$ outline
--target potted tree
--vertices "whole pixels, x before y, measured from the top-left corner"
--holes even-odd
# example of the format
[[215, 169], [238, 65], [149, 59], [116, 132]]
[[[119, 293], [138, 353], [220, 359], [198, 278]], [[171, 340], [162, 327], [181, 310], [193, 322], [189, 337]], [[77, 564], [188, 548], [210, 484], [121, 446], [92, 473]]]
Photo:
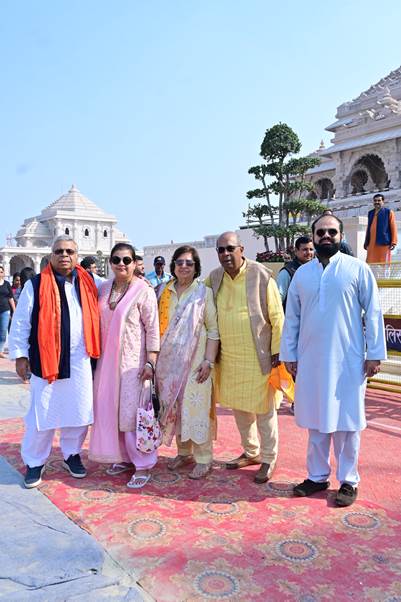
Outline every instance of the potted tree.
[[[285, 262], [291, 259], [291, 250], [296, 237], [310, 233], [310, 224], [313, 218], [322, 212], [326, 207], [310, 196], [314, 186], [306, 180], [306, 171], [320, 164], [320, 160], [317, 156], [295, 157], [301, 151], [301, 144], [297, 135], [287, 124], [279, 123], [267, 129], [261, 147], [260, 154], [264, 161], [262, 164], [250, 167], [248, 173], [254, 176], [260, 187], [247, 192], [247, 198], [251, 201], [256, 201], [243, 214], [257, 237], [263, 237], [265, 252], [257, 254], [256, 260], [265, 263], [277, 274]], [[268, 241], [274, 239], [274, 249], [270, 249]]]

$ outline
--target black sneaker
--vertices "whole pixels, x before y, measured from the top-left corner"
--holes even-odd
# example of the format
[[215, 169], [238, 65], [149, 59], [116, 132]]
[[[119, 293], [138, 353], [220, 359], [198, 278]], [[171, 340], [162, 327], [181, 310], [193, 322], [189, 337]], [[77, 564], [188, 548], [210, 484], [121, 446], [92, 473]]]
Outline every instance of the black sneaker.
[[27, 466], [26, 474], [24, 480], [25, 488], [34, 488], [38, 486], [42, 481], [42, 476], [45, 470], [45, 465], [35, 467], [31, 467]]
[[306, 479], [301, 483], [295, 486], [293, 490], [294, 495], [300, 497], [306, 497], [318, 492], [325, 490], [329, 487], [330, 483], [328, 481], [324, 482], [315, 482], [309, 479]]
[[343, 483], [337, 493], [335, 500], [335, 504], [340, 507], [344, 507], [349, 506], [356, 500], [358, 493], [358, 489], [347, 483]]
[[74, 455], [70, 455], [67, 460], [64, 460], [63, 465], [64, 468], [69, 471], [72, 476], [76, 478], [83, 478], [87, 475], [86, 470], [82, 462], [79, 453]]

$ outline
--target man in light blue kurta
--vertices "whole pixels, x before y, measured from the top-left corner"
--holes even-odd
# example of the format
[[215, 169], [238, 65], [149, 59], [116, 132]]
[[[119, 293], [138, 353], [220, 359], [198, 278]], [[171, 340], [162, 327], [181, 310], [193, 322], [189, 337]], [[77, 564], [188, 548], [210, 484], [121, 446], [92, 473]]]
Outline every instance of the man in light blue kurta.
[[336, 505], [348, 506], [356, 499], [359, 480], [358, 459], [361, 432], [366, 426], [364, 397], [367, 377], [372, 376], [380, 370], [380, 360], [386, 359], [386, 350], [383, 320], [376, 283], [370, 268], [360, 260], [338, 252], [343, 230], [342, 222], [334, 216], [324, 216], [313, 222], [312, 231], [317, 257], [297, 270], [288, 291], [285, 323], [281, 342], [280, 359], [285, 362], [288, 370], [296, 377], [295, 400], [295, 416], [298, 426], [310, 429], [307, 456], [308, 479], [294, 488], [294, 493], [299, 496], [306, 496], [328, 488], [330, 444], [332, 438], [337, 464], [337, 478], [341, 485], [336, 497]]

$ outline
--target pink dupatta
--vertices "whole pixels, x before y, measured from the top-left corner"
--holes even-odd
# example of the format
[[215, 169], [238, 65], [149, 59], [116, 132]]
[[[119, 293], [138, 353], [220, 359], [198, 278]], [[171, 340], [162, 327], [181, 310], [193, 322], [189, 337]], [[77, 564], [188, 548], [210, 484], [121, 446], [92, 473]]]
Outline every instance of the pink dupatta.
[[161, 347], [156, 366], [156, 382], [160, 403], [160, 410], [159, 419], [163, 432], [163, 442], [170, 446], [176, 430], [177, 418], [179, 418], [181, 397], [187, 383], [191, 366], [199, 341], [200, 334], [204, 319], [206, 303], [206, 287], [202, 282], [198, 285], [185, 301], [177, 305], [175, 312], [161, 341]]
[[[108, 300], [113, 281], [105, 283], [101, 289], [99, 302], [101, 318], [102, 354], [96, 369], [94, 388], [94, 422], [91, 435], [89, 457], [99, 462], [109, 462], [130, 461], [128, 457], [121, 457], [124, 455], [120, 445], [119, 420], [120, 371], [121, 348], [127, 316], [133, 304], [138, 302], [148, 288], [148, 284], [139, 279], [133, 282], [124, 296], [113, 311], [108, 308]], [[108, 321], [108, 330], [106, 325]]]

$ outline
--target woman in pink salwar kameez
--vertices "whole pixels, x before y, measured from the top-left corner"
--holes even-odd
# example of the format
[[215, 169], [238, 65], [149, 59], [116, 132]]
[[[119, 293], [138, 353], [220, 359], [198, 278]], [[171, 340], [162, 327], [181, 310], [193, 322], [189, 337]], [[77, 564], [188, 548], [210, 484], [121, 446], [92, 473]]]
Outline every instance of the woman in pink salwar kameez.
[[95, 372], [94, 389], [94, 423], [92, 428], [89, 451], [90, 459], [100, 463], [110, 463], [111, 467], [107, 470], [107, 474], [114, 475], [130, 470], [134, 474], [126, 486], [132, 488], [139, 488], [144, 486], [150, 478], [150, 471], [157, 462], [157, 451], [146, 453], [140, 452], [136, 447], [136, 415], [139, 404], [150, 397], [150, 385], [159, 348], [159, 326], [156, 296], [152, 287], [145, 280], [135, 276], [135, 250], [130, 244], [119, 243], [111, 251], [110, 264], [115, 278], [102, 284], [99, 295], [102, 353]]

